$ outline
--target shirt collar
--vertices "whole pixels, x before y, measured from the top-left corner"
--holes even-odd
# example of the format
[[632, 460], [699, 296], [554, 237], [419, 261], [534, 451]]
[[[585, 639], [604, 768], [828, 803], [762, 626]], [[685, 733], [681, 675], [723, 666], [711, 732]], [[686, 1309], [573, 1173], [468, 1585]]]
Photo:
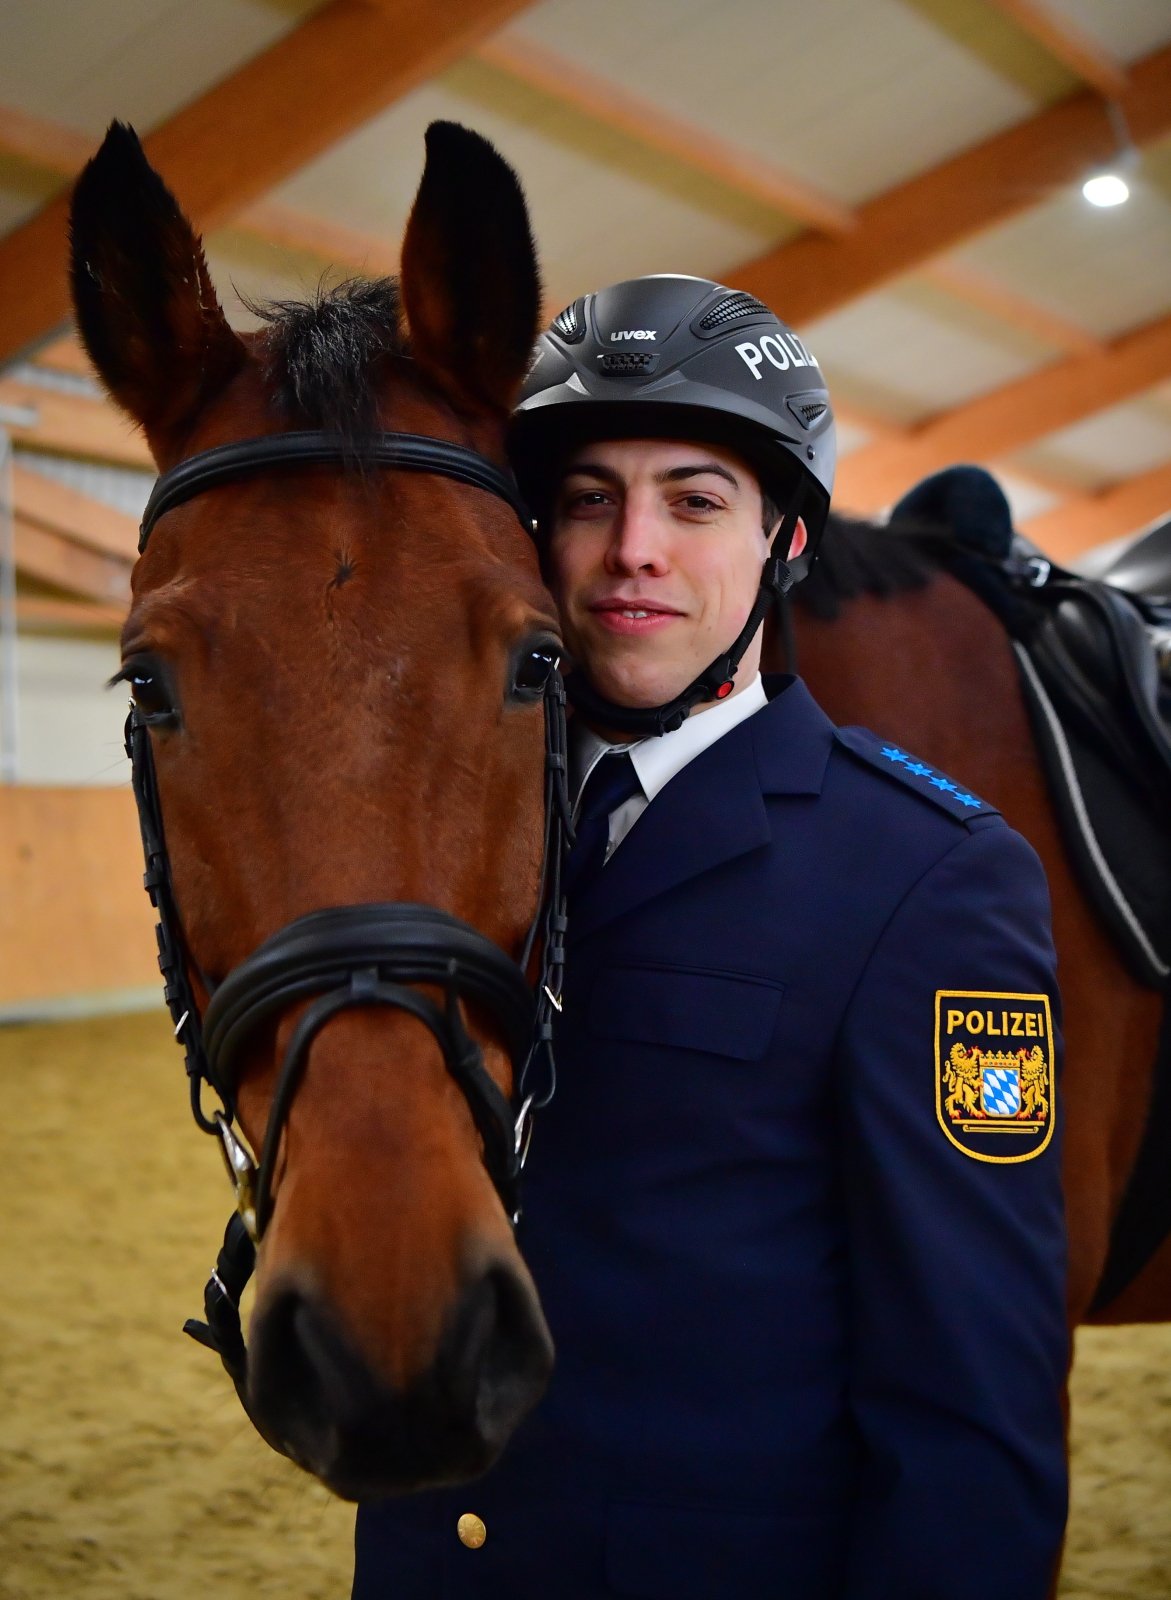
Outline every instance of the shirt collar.
[[575, 725], [571, 764], [574, 796], [580, 798], [582, 787], [599, 760], [609, 751], [629, 750], [633, 766], [647, 800], [653, 800], [669, 781], [701, 752], [769, 703], [759, 671], [742, 690], [700, 712], [694, 712], [673, 732], [632, 743], [610, 744], [582, 723]]

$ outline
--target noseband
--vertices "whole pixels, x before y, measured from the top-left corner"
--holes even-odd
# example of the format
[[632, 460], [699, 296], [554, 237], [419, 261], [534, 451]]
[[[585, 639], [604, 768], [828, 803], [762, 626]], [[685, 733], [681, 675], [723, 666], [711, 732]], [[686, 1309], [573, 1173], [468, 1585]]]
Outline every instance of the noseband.
[[[254, 1268], [256, 1248], [272, 1215], [274, 1175], [283, 1131], [316, 1034], [343, 1010], [381, 1006], [409, 1013], [431, 1030], [451, 1076], [463, 1093], [481, 1139], [484, 1164], [511, 1220], [518, 1219], [517, 1185], [530, 1137], [532, 1112], [550, 1101], [556, 1084], [552, 1047], [552, 1011], [559, 1010], [566, 920], [560, 869], [573, 836], [567, 792], [565, 693], [556, 663], [545, 680], [545, 826], [538, 908], [517, 962], [472, 926], [437, 908], [409, 903], [361, 904], [313, 911], [279, 929], [214, 987], [200, 974], [209, 1001], [202, 1015], [196, 1000], [171, 876], [149, 731], [133, 705], [125, 731], [146, 861], [145, 885], [158, 915], [159, 964], [175, 1034], [185, 1048], [193, 1116], [201, 1130], [219, 1137], [238, 1203], [204, 1297], [206, 1323], [188, 1320], [184, 1331], [218, 1353], [246, 1407], [247, 1355], [239, 1318], [239, 1298]], [[425, 436], [385, 433], [362, 440], [356, 451], [325, 432], [305, 431], [241, 441], [193, 455], [157, 480], [143, 515], [139, 546], [142, 553], [160, 516], [201, 493], [269, 468], [363, 464], [426, 472], [486, 490], [509, 503], [530, 536], [533, 522], [509, 475], [470, 448]], [[258, 1162], [233, 1129], [240, 1071], [258, 1032], [303, 1000], [310, 1002], [294, 1024], [280, 1067]], [[497, 1086], [463, 1020], [464, 1003], [476, 1005], [495, 1022], [512, 1063], [515, 1107]], [[526, 979], [538, 937], [541, 941], [541, 970], [534, 991]], [[205, 1083], [221, 1101], [210, 1117], [202, 1104]], [[418, 989], [421, 984], [440, 991], [442, 1003]]]

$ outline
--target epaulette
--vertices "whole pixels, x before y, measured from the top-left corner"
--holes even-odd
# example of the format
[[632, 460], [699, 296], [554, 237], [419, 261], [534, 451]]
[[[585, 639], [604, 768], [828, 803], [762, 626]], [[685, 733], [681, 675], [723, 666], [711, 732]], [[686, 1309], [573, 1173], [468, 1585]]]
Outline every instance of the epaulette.
[[971, 822], [980, 817], [1000, 815], [998, 809], [980, 798], [936, 769], [894, 744], [861, 727], [847, 727], [835, 729], [836, 739], [854, 754], [887, 776], [900, 782], [924, 799], [931, 801], [960, 822]]

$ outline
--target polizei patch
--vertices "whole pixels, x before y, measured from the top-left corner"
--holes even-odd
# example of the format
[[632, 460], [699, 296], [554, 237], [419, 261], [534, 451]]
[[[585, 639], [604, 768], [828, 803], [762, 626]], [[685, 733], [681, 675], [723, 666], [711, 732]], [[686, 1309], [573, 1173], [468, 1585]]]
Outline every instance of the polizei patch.
[[974, 991], [937, 991], [935, 1025], [936, 1106], [938, 1119], [946, 1137], [972, 1159], [994, 1163], [1016, 1163], [1034, 1158], [1048, 1145], [1053, 1131], [1054, 1067], [1053, 1030], [1048, 996]]

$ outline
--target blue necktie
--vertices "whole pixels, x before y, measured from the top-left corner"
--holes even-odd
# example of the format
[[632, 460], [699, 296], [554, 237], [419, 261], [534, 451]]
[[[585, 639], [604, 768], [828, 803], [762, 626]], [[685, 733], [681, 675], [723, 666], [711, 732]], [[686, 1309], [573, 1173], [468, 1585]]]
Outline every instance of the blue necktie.
[[641, 792], [641, 786], [628, 751], [607, 753], [597, 762], [584, 787], [576, 828], [576, 840], [566, 866], [565, 887], [571, 893], [597, 874], [605, 863], [610, 815], [627, 800]]

